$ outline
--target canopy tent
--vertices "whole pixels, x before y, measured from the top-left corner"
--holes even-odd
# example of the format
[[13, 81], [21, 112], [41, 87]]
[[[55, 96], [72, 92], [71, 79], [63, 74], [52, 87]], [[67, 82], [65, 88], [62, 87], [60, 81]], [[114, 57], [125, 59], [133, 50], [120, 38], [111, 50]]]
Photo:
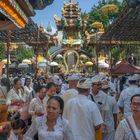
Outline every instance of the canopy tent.
[[110, 71], [112, 74], [132, 74], [139, 73], [140, 75], [140, 67], [135, 67], [137, 66], [132, 65], [126, 61], [122, 61], [122, 62], [114, 66]]

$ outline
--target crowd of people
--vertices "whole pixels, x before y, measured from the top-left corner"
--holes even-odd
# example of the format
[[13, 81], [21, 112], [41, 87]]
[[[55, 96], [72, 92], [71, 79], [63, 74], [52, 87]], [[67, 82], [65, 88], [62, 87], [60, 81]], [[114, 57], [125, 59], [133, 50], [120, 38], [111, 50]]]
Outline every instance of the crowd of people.
[[115, 76], [110, 76], [104, 73], [101, 73], [89, 76], [77, 74], [66, 75], [62, 74], [48, 75], [47, 77], [43, 76], [35, 78], [28, 75], [27, 76], [10, 78], [10, 80], [5, 77], [1, 78], [0, 87], [0, 140], [140, 140], [140, 75], [136, 74], [131, 75]]

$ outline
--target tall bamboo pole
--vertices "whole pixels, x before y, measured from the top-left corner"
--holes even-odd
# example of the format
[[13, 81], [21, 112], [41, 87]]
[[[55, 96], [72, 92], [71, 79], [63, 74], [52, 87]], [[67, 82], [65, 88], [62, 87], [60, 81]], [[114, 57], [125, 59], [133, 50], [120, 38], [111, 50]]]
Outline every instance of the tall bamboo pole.
[[7, 32], [7, 79], [9, 79], [9, 59], [10, 61], [9, 56], [9, 54], [10, 50], [9, 52], [10, 48], [10, 44], [11, 38], [10, 40], [11, 31], [9, 29]]

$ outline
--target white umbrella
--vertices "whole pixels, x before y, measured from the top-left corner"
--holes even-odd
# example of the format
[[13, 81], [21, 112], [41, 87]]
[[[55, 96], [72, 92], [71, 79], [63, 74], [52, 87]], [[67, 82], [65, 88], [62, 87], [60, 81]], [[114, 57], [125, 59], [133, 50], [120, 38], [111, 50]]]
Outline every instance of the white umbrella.
[[109, 64], [106, 63], [102, 60], [98, 62], [99, 69], [100, 68], [109, 68]]
[[56, 62], [52, 62], [51, 61], [50, 66], [58, 66], [58, 63]]
[[21, 62], [23, 63], [30, 64], [32, 64], [31, 60], [27, 59], [25, 59]]
[[[5, 64], [7, 64], [7, 59], [3, 59], [2, 62]], [[9, 59], [9, 64], [11, 64], [11, 61]]]
[[47, 65], [48, 64], [42, 62], [37, 65], [40, 67], [46, 67]]
[[116, 65], [122, 62], [120, 61], [119, 60], [116, 64]]
[[79, 58], [84, 59], [88, 59], [86, 55], [83, 54], [79, 56], [81, 57]]
[[20, 63], [18, 66], [18, 68], [28, 68], [30, 66], [28, 64], [24, 63]]
[[58, 58], [62, 58], [64, 57], [60, 54], [59, 54], [55, 57]]

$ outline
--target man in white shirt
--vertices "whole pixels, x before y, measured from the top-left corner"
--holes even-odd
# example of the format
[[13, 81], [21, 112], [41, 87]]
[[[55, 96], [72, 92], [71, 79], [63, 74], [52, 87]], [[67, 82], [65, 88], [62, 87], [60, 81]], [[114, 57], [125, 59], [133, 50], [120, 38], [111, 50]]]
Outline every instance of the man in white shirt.
[[65, 112], [64, 113], [64, 117], [69, 120], [70, 126], [72, 130], [74, 136], [74, 140], [95, 140], [95, 132], [100, 129], [101, 125], [103, 122], [100, 112], [98, 108], [95, 103], [89, 100], [87, 96], [88, 96], [90, 91], [91, 83], [89, 79], [81, 79], [78, 83], [77, 87], [78, 89], [79, 95], [76, 97], [69, 100], [66, 104]]
[[29, 113], [32, 117], [32, 121], [34, 121], [37, 116], [41, 116], [45, 114], [46, 112], [46, 106], [47, 102], [45, 98], [46, 96], [46, 91], [47, 93], [46, 88], [45, 86], [40, 86], [39, 90], [39, 94], [38, 97], [35, 98], [31, 100], [29, 107], [28, 113], [29, 111]]
[[119, 107], [121, 111], [125, 118], [126, 117], [131, 115], [130, 100], [132, 96], [136, 94], [140, 94], [140, 88], [138, 86], [138, 82], [140, 79], [138, 76], [139, 75], [132, 75], [134, 76], [130, 76], [129, 79], [130, 86], [122, 91], [119, 98], [118, 103]]
[[107, 80], [103, 80], [102, 83], [102, 90], [105, 91], [103, 92], [107, 94], [107, 101], [109, 106], [109, 110], [107, 111], [104, 119], [106, 126], [105, 130], [103, 134], [103, 140], [114, 140], [115, 133], [115, 129], [117, 126], [117, 115], [119, 112], [118, 106], [116, 100], [114, 96], [111, 96], [109, 92], [110, 92], [110, 88], [111, 88], [108, 81]]
[[[77, 86], [78, 81], [79, 77], [78, 76], [73, 74], [74, 75], [69, 76], [68, 79], [69, 85], [69, 89], [66, 90], [62, 96], [61, 96], [64, 102], [65, 105], [69, 99], [70, 100], [72, 98], [77, 96], [78, 95]], [[64, 110], [65, 112], [65, 108], [64, 106]]]
[[58, 75], [54, 75], [52, 78], [54, 83], [55, 83], [56, 87], [56, 93], [59, 97], [60, 96], [62, 95], [61, 91], [62, 85], [62, 81], [59, 77]]
[[92, 90], [90, 96], [89, 94], [89, 99], [95, 102], [99, 109], [104, 120], [104, 116], [106, 112], [107, 111], [109, 110], [109, 106], [107, 100], [107, 95], [101, 90], [102, 86], [100, 77], [98, 75], [96, 76], [91, 79], [92, 85]]

